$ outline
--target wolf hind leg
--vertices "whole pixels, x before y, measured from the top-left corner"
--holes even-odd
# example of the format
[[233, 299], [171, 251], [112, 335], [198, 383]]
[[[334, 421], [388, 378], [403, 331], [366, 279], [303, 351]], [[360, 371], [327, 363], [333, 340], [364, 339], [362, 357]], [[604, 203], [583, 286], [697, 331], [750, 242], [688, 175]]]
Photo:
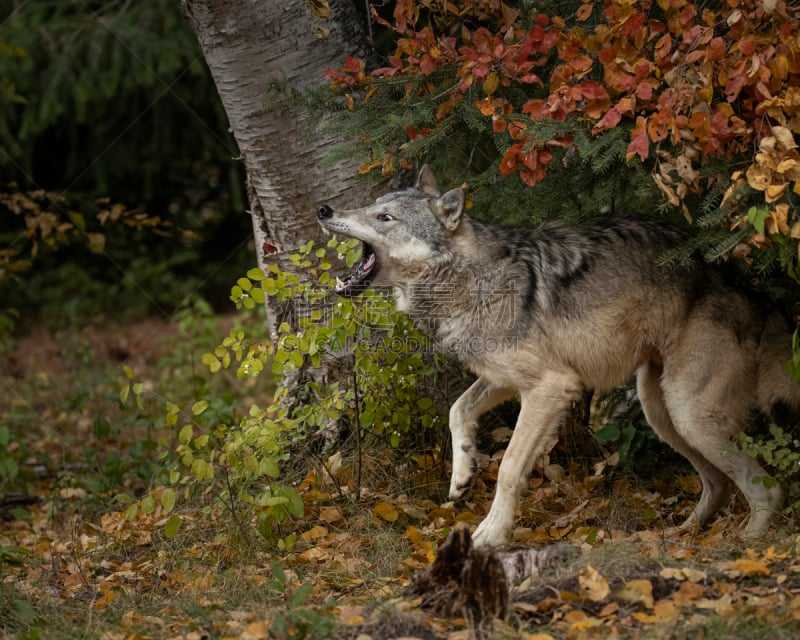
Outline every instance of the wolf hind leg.
[[637, 394], [648, 423], [662, 440], [688, 459], [699, 475], [702, 483], [702, 492], [699, 501], [687, 519], [675, 529], [679, 531], [692, 529], [700, 526], [722, 507], [731, 495], [733, 486], [728, 476], [687, 443], [685, 439], [677, 432], [665, 404], [664, 396], [661, 386], [661, 377], [663, 370], [659, 364], [651, 362], [641, 366], [637, 372]]
[[579, 399], [582, 389], [579, 378], [572, 372], [549, 371], [529, 389], [523, 389], [521, 393], [521, 409], [514, 431], [499, 469], [495, 496], [490, 511], [476, 529], [473, 538], [476, 546], [498, 546], [505, 543], [511, 531], [518, 497], [537, 456], [545, 453], [544, 448], [556, 433], [572, 401]]
[[[740, 535], [747, 538], [757, 538], [765, 533], [774, 514], [779, 511], [783, 501], [783, 491], [779, 485], [769, 487], [755, 479], [770, 477], [756, 460], [745, 453], [733, 450], [735, 439], [743, 429], [756, 401], [754, 391], [754, 359], [750, 359], [745, 349], [733, 347], [731, 340], [716, 346], [703, 343], [704, 347], [717, 355], [713, 360], [705, 363], [686, 359], [688, 365], [670, 373], [665, 362], [665, 375], [662, 381], [665, 403], [676, 430], [691, 447], [734, 482], [747, 500], [751, 512], [747, 524]], [[697, 345], [686, 345], [696, 352]]]
[[471, 485], [477, 470], [476, 447], [475, 439], [479, 417], [494, 407], [514, 397], [517, 393], [512, 389], [495, 386], [484, 378], [479, 378], [461, 395], [451, 407], [449, 414], [449, 428], [451, 433], [453, 457], [452, 472], [449, 494], [451, 501], [461, 497]]

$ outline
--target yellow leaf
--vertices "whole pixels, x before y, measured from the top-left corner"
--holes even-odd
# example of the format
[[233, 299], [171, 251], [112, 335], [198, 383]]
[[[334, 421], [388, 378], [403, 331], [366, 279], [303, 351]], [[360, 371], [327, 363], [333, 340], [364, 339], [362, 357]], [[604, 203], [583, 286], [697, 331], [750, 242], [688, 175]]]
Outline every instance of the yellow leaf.
[[660, 619], [655, 615], [642, 612], [634, 612], [631, 617], [640, 622], [647, 624], [652, 624], [658, 621]]
[[706, 588], [700, 584], [692, 582], [684, 582], [673, 597], [675, 604], [682, 606], [688, 606], [698, 599], [706, 595]]
[[754, 164], [747, 169], [746, 175], [748, 184], [754, 189], [760, 191], [764, 191], [771, 184], [771, 173]]
[[499, 75], [495, 72], [491, 72], [483, 83], [483, 90], [487, 95], [491, 95], [495, 93], [499, 86]]
[[318, 525], [305, 532], [301, 535], [301, 539], [305, 541], [310, 541], [322, 538], [328, 535], [328, 529], [320, 525]]
[[327, 0], [307, 0], [309, 10], [315, 16], [326, 20], [330, 19], [330, 8]]
[[421, 532], [414, 526], [409, 526], [405, 533], [405, 537], [409, 539], [415, 547], [421, 547], [423, 540]]
[[322, 561], [328, 559], [328, 553], [323, 549], [319, 547], [313, 547], [298, 555], [298, 560], [305, 562], [309, 562]]
[[705, 572], [687, 567], [665, 567], [659, 572], [660, 577], [667, 579], [673, 579], [681, 581], [687, 580], [691, 582], [700, 582], [706, 579], [707, 575]]
[[776, 139], [779, 147], [785, 150], [790, 150], [797, 147], [792, 131], [786, 127], [778, 126], [772, 127], [772, 132]]
[[722, 565], [723, 570], [730, 575], [731, 574], [747, 576], [750, 575], [770, 575], [770, 571], [763, 560], [758, 560], [750, 558], [742, 558]]
[[786, 191], [788, 187], [788, 182], [783, 184], [772, 184], [768, 185], [765, 191], [765, 198], [766, 202], [770, 203], [774, 202], [782, 197]]
[[606, 579], [595, 569], [589, 564], [586, 569], [580, 571], [579, 578], [580, 591], [582, 596], [592, 601], [597, 602], [604, 600], [610, 594], [610, 588]]
[[394, 522], [399, 518], [399, 513], [393, 505], [385, 501], [377, 504], [373, 509], [374, 513], [384, 520], [390, 522]]
[[337, 508], [333, 507], [323, 507], [320, 511], [319, 519], [328, 524], [332, 524], [336, 522], [342, 518], [341, 514]]
[[678, 612], [676, 605], [671, 600], [661, 600], [655, 603], [653, 613], [657, 618], [661, 620], [674, 617]]
[[798, 169], [800, 169], [800, 162], [794, 158], [788, 158], [779, 162], [776, 168], [777, 172], [781, 174], [791, 174], [786, 176], [790, 180], [797, 180], [800, 176], [798, 173]]
[[269, 630], [271, 625], [269, 621], [262, 620], [262, 621], [255, 622], [249, 625], [244, 629], [239, 637], [244, 640], [267, 640], [269, 637]]
[[654, 606], [653, 590], [651, 582], [645, 579], [628, 581], [623, 588], [616, 591], [612, 594], [612, 598], [633, 604], [640, 604], [646, 608], [650, 609]]

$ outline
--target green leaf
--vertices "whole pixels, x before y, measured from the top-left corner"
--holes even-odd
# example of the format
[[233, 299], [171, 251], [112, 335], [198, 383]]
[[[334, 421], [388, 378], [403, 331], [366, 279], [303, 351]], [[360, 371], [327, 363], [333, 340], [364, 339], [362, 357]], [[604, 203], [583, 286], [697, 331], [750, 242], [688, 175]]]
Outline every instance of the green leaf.
[[259, 282], [265, 278], [265, 274], [263, 270], [259, 268], [252, 268], [245, 273], [249, 279], [253, 281]]
[[595, 439], [599, 442], [606, 442], [618, 440], [620, 438], [621, 434], [619, 427], [613, 424], [608, 424], [597, 430], [594, 434]]
[[204, 412], [209, 406], [208, 402], [204, 400], [196, 402], [192, 405], [192, 412], [194, 416], [198, 416]]
[[265, 303], [266, 296], [263, 288], [256, 287], [251, 290], [250, 294], [252, 298], [256, 303], [261, 304]]
[[280, 486], [275, 492], [276, 496], [284, 497], [288, 499], [288, 505], [287, 509], [290, 514], [295, 517], [302, 517], [304, 514], [304, 503], [299, 495], [293, 488], [286, 486]]
[[129, 379], [133, 379], [133, 372], [131, 368], [126, 365], [123, 365], [123, 370], [125, 374]]
[[239, 278], [237, 281], [237, 285], [245, 292], [249, 291], [253, 286], [251, 281], [247, 278]]
[[162, 494], [161, 501], [162, 506], [167, 513], [171, 512], [174, 508], [176, 503], [176, 491], [172, 488], [166, 488]]
[[120, 399], [121, 404], [126, 404], [129, 396], [130, 391], [130, 387], [131, 386], [127, 385], [121, 389], [119, 397]]
[[193, 428], [191, 424], [184, 425], [179, 433], [178, 438], [179, 442], [185, 444], [189, 443], [193, 435]]
[[142, 499], [141, 504], [141, 509], [144, 514], [150, 514], [154, 511], [155, 507], [155, 499], [149, 495]]
[[765, 234], [765, 221], [770, 217], [768, 208], [759, 208], [754, 206], [749, 209], [747, 213], [747, 219], [758, 233]]
[[164, 534], [166, 538], [170, 538], [174, 537], [177, 533], [179, 529], [181, 522], [180, 518], [176, 514], [171, 515], [166, 524], [164, 530]]
[[278, 465], [276, 461], [272, 458], [268, 456], [264, 456], [261, 460], [259, 464], [259, 472], [263, 475], [267, 475], [273, 478], [277, 478], [280, 474]]

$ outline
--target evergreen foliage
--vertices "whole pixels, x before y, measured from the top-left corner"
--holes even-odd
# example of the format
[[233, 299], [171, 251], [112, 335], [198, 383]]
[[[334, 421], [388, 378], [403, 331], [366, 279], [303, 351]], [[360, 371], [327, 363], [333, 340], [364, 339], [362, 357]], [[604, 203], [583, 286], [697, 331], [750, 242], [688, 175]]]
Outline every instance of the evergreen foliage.
[[[329, 72], [333, 94], [349, 107], [339, 110], [333, 125], [351, 131], [355, 142], [345, 153], [364, 156], [364, 173], [379, 168], [386, 175], [427, 161], [447, 184], [465, 184], [474, 216], [496, 222], [538, 222], [551, 216], [579, 220], [587, 216], [628, 213], [662, 217], [690, 228], [695, 237], [668, 259], [690, 263], [695, 253], [713, 262], [738, 257], [757, 279], [773, 272], [770, 265], [779, 263], [796, 284], [782, 290], [787, 308], [797, 296], [797, 242], [789, 235], [794, 216], [791, 184], [800, 168], [791, 139], [797, 99], [791, 83], [800, 70], [789, 54], [798, 13], [794, 8], [766, 14], [758, 2], [745, 1], [736, 8], [665, 2], [564, 3], [469, 0], [458, 7], [425, 3], [397, 4], [392, 15], [379, 8], [372, 12], [378, 28], [395, 39], [379, 69], [368, 69], [363, 62], [351, 59]], [[755, 130], [772, 140], [753, 163]], [[760, 69], [766, 93], [755, 87], [754, 70]]]

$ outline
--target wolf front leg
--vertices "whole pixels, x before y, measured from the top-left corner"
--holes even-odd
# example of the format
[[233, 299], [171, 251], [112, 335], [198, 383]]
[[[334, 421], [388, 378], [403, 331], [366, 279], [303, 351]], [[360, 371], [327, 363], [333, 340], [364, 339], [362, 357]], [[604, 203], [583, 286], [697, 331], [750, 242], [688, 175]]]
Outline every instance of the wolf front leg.
[[545, 453], [544, 448], [558, 429], [572, 402], [580, 397], [582, 388], [578, 376], [571, 372], [551, 372], [546, 373], [537, 381], [521, 393], [521, 411], [513, 434], [499, 469], [495, 498], [486, 517], [479, 525], [473, 537], [475, 544], [479, 546], [499, 546], [506, 543], [513, 525], [514, 514], [519, 494], [537, 457]]
[[470, 486], [477, 469], [475, 437], [480, 416], [501, 403], [514, 397], [517, 393], [512, 389], [495, 386], [484, 378], [479, 378], [461, 395], [451, 407], [449, 415], [449, 427], [451, 432], [453, 455], [452, 474], [449, 495], [451, 501], [460, 498]]

